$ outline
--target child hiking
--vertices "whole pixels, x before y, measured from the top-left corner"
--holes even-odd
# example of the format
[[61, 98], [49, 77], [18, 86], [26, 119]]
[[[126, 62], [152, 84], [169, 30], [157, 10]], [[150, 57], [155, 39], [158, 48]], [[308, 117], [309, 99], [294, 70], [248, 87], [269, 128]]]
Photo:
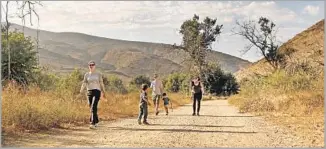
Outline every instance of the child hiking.
[[169, 101], [171, 100], [167, 97], [166, 93], [161, 94], [163, 95], [164, 106], [166, 113], [167, 116], [168, 114], [168, 108], [169, 102], [172, 110], [172, 102]]
[[139, 109], [138, 124], [141, 125], [141, 123], [142, 125], [141, 120], [143, 116], [143, 124], [147, 125], [149, 125], [148, 121], [147, 123], [148, 109], [148, 105], [150, 105], [148, 101], [147, 92], [147, 88], [149, 87], [145, 84], [144, 83], [141, 87], [142, 91], [141, 89], [140, 100]]

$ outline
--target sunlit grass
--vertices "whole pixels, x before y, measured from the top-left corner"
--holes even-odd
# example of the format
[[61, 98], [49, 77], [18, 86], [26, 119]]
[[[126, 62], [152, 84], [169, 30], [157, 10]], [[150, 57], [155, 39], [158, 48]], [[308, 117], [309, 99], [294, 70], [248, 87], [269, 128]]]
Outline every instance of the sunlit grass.
[[[90, 111], [86, 96], [78, 99], [77, 96], [66, 96], [63, 98], [58, 98], [58, 91], [47, 91], [49, 92], [42, 91], [35, 87], [31, 87], [25, 94], [16, 87], [10, 87], [10, 86], [3, 89], [2, 96], [2, 129], [5, 131], [11, 131], [16, 132], [26, 130], [45, 130], [54, 127], [58, 127], [67, 124], [87, 124], [89, 119]], [[139, 92], [134, 92], [126, 94], [107, 93], [106, 98], [99, 101], [99, 114], [100, 120], [111, 120], [119, 118], [135, 116], [138, 114], [139, 106]], [[191, 100], [182, 94], [177, 94], [169, 93], [169, 97], [171, 98], [174, 107], [187, 103]], [[153, 103], [149, 108], [150, 113], [153, 113]], [[150, 101], [152, 103], [150, 91], [149, 96]], [[163, 106], [162, 102], [161, 100], [161, 106]]]

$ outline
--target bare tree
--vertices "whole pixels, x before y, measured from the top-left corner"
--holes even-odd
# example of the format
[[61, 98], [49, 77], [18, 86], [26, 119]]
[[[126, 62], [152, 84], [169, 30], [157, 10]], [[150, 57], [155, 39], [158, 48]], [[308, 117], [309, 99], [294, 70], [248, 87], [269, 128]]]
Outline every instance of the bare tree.
[[16, 1], [17, 5], [19, 6], [18, 8], [20, 12], [20, 14], [18, 14], [18, 17], [22, 20], [23, 28], [23, 32], [24, 34], [25, 22], [25, 18], [28, 17], [29, 17], [29, 21], [31, 25], [32, 27], [33, 25], [33, 20], [32, 18], [34, 14], [37, 18], [37, 33], [36, 42], [37, 60], [39, 66], [39, 27], [39, 16], [37, 12], [36, 11], [35, 7], [36, 5], [43, 6], [41, 3], [41, 1]]
[[8, 20], [9, 6], [9, 1], [7, 1], [6, 4], [5, 16], [6, 22], [5, 27], [6, 33], [7, 49], [9, 51], [8, 54], [8, 78], [10, 81], [11, 77], [10, 78], [11, 74], [11, 66], [10, 68], [11, 59], [10, 59], [11, 57], [10, 52], [11, 54], [10, 50], [9, 37], [9, 29], [10, 25]]
[[[16, 3], [18, 6], [18, 10], [20, 10], [21, 14], [17, 16], [22, 20], [23, 26], [25, 26], [25, 18], [28, 17], [29, 17], [30, 20], [30, 24], [33, 25], [32, 22], [32, 18], [34, 14], [37, 18], [39, 24], [39, 16], [36, 11], [35, 9], [35, 5], [43, 5], [39, 2], [41, 1], [16, 1]], [[6, 33], [5, 38], [6, 36], [8, 55], [8, 78], [10, 81], [11, 77], [11, 53], [9, 37], [9, 33], [10, 23], [8, 18], [9, 16], [9, 1], [6, 2], [5, 14], [5, 18], [6, 22], [5, 27], [1, 27], [2, 31], [5, 30]], [[37, 49], [38, 47], [38, 32], [37, 34]], [[4, 9], [3, 7], [0, 8]], [[23, 29], [24, 31], [24, 28]]]
[[[261, 53], [270, 65], [275, 69], [279, 68], [279, 66], [280, 62], [284, 59], [284, 55], [283, 55], [278, 52], [279, 46], [277, 43], [276, 38], [276, 32], [277, 34], [276, 25], [272, 21], [264, 17], [260, 17], [258, 22], [252, 21], [254, 20], [244, 21], [242, 22], [236, 21], [236, 24], [238, 28], [239, 29], [233, 30], [234, 33], [243, 37], [248, 40], [250, 44], [246, 46], [244, 51], [242, 52], [246, 53], [252, 49], [254, 47], [258, 48], [260, 53]], [[256, 27], [258, 23], [259, 27]]]

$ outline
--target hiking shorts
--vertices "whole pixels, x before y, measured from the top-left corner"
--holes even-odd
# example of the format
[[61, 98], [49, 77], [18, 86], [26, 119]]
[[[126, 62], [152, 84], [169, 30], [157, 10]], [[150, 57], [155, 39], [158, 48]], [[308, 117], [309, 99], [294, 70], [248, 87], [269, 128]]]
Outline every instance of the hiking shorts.
[[153, 97], [152, 97], [154, 105], [157, 104], [159, 104], [159, 101], [161, 97], [161, 95], [153, 95]]

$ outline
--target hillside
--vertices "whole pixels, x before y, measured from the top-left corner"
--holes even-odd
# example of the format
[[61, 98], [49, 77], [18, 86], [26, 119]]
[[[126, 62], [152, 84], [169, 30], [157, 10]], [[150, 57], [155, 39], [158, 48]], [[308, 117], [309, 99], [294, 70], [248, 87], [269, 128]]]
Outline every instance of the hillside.
[[[324, 65], [323, 67], [324, 59], [324, 20], [321, 20], [309, 28], [302, 32], [298, 34], [294, 37], [282, 45], [279, 49], [281, 53], [289, 53], [289, 57], [287, 57], [286, 62], [286, 69], [290, 69], [296, 65], [299, 65], [305, 63], [309, 66], [319, 68], [323, 71]], [[272, 72], [272, 67], [267, 63], [265, 59], [262, 59], [252, 64], [246, 68], [242, 69], [235, 73], [237, 79], [240, 81], [245, 78], [248, 79], [252, 78], [258, 75], [266, 76]]]
[[228, 99], [229, 103], [237, 106], [240, 112], [249, 112], [264, 116], [268, 120], [285, 128], [295, 134], [298, 138], [302, 138], [305, 142], [313, 144], [317, 146], [324, 146], [324, 20], [322, 20], [295, 36], [280, 47], [280, 52], [289, 54], [285, 61], [283, 68], [276, 71], [272, 70], [270, 65], [263, 59], [242, 70], [236, 73], [236, 77], [240, 82], [241, 90], [239, 94], [232, 96]]
[[[130, 78], [136, 75], [141, 74], [149, 75], [153, 73], [157, 73], [166, 75], [177, 71], [181, 71], [185, 68], [183, 64], [183, 60], [187, 55], [184, 51], [176, 49], [172, 49], [171, 45], [165, 44], [141, 42], [119, 40], [93, 36], [80, 33], [63, 32], [59, 33], [40, 30], [39, 33], [39, 44], [40, 64], [47, 66], [57, 71], [62, 72], [70, 71], [74, 68], [81, 67], [85, 68], [88, 61], [94, 59], [97, 63], [97, 67], [108, 73], [115, 74], [121, 77]], [[219, 62], [222, 68], [223, 69], [230, 72], [235, 72], [244, 67], [248, 66], [251, 62], [232, 56], [215, 51], [210, 52], [208, 58], [211, 62]], [[24, 30], [25, 35], [30, 36], [36, 40], [37, 35], [37, 30], [25, 27]], [[23, 27], [14, 23], [10, 28], [22, 31]]]

